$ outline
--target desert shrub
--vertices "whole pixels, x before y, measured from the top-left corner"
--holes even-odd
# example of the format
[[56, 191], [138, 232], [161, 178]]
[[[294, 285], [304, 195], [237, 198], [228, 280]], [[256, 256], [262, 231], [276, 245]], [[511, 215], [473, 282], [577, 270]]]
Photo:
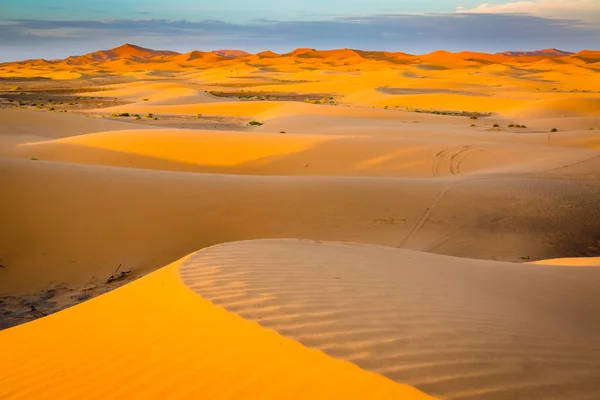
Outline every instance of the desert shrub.
[[197, 118], [201, 118], [202, 116], [201, 112], [200, 114], [199, 112], [197, 115]]
[[143, 118], [140, 116], [138, 116], [134, 119], [136, 120], [140, 120]]
[[143, 101], [149, 101], [149, 99], [148, 98], [144, 98]]
[[248, 125], [253, 126], [260, 126], [264, 124], [255, 120], [253, 120], [249, 122]]
[[130, 117], [130, 114], [128, 113], [122, 113], [117, 115], [120, 117]]
[[476, 125], [475, 124], [471, 124], [470, 127], [476, 127]]
[[497, 128], [501, 126], [499, 124], [495, 124], [494, 123], [493, 127]]
[[32, 161], [36, 161], [39, 159], [35, 158], [31, 158]]
[[477, 120], [478, 118], [478, 117], [474, 115], [469, 118], [472, 120]]
[[553, 128], [552, 127], [551, 132], [557, 132], [558, 131], [557, 128]]
[[515, 127], [515, 125], [513, 124], [508, 125], [509, 128]]
[[54, 107], [50, 107], [49, 110], [50, 111], [55, 111], [55, 108]]
[[148, 113], [146, 116], [146, 118], [153, 118], [154, 117], [152, 113]]
[[287, 132], [283, 131], [278, 132], [281, 134], [285, 134]]
[[158, 117], [154, 117], [153, 120], [158, 120]]

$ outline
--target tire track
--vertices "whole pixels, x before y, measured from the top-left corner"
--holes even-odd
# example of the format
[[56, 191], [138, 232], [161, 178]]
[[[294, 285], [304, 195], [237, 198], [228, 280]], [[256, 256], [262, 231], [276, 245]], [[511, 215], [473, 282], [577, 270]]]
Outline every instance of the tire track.
[[473, 145], [468, 145], [458, 152], [454, 154], [450, 157], [450, 161], [449, 170], [452, 175], [456, 175], [460, 174], [460, 167], [461, 165], [469, 155], [474, 153], [478, 151], [478, 147]]
[[433, 201], [425, 210], [421, 216], [408, 234], [397, 247], [401, 248], [425, 225], [431, 214], [439, 202], [455, 182], [449, 182], [438, 194]]
[[464, 161], [468, 155], [473, 153], [478, 147], [473, 145], [462, 146], [449, 148], [442, 150], [436, 154], [432, 167], [432, 173], [433, 177], [440, 177], [443, 169], [442, 166], [446, 161], [448, 164], [448, 171], [450, 175], [456, 175], [460, 174], [460, 166]]

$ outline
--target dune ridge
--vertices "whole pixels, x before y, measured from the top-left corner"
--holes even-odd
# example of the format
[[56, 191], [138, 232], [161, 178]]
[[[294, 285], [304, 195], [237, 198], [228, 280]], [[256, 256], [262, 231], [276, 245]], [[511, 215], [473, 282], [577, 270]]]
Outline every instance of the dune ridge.
[[452, 258], [370, 245], [289, 240], [262, 240], [224, 244], [206, 249], [188, 258], [180, 267], [182, 278], [187, 285], [215, 304], [302, 343], [386, 376], [396, 381], [412, 385], [434, 395], [449, 399], [541, 398], [551, 399], [582, 398], [591, 399], [600, 395], [600, 386], [596, 378], [600, 372], [598, 331], [600, 320], [598, 315], [600, 272], [599, 268], [561, 267], [513, 264]]

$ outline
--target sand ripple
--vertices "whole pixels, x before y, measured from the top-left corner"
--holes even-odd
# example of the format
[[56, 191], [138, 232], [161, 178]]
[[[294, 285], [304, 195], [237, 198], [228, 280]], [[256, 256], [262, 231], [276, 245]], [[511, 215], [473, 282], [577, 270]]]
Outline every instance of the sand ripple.
[[411, 384], [432, 395], [450, 399], [595, 399], [600, 397], [600, 306], [600, 269], [503, 263], [454, 258], [369, 245], [293, 240], [261, 240], [220, 245], [197, 252], [181, 266], [180, 274], [187, 285], [213, 303], [334, 357], [350, 361], [365, 369], [382, 374], [398, 382]]

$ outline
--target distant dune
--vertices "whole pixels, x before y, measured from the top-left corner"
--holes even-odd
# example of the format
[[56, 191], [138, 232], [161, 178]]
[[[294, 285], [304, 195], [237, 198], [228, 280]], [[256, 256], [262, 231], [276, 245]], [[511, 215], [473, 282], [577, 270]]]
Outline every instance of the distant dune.
[[[441, 50], [426, 54], [415, 56], [398, 52], [368, 51], [348, 49], [318, 50], [310, 48], [299, 48], [281, 55], [270, 51], [265, 51], [255, 54], [261, 58], [286, 57], [299, 57], [303, 59], [355, 60], [359, 58], [374, 59], [382, 61], [392, 61], [399, 58], [411, 60], [416, 63], [425, 60], [436, 60], [442, 62], [452, 60], [485, 61], [497, 63], [504, 63], [513, 59], [518, 60], [524, 58], [564, 58], [570, 56], [582, 59], [591, 59], [598, 61], [598, 52], [587, 50], [577, 53], [573, 53], [555, 49], [546, 49], [534, 51], [507, 51], [502, 53], [492, 54], [472, 52], [463, 52], [453, 53]], [[48, 63], [56, 64], [62, 61], [66, 61], [72, 65], [82, 65], [94, 63], [98, 63], [125, 58], [134, 60], [155, 59], [154, 62], [167, 62], [171, 60], [180, 60], [186, 54], [163, 50], [154, 50], [130, 44], [125, 44], [114, 49], [98, 51], [80, 56], [73, 56], [63, 60], [27, 60], [24, 65], [38, 65]], [[220, 60], [217, 58], [210, 58], [209, 54], [214, 54], [225, 60], [245, 58], [253, 54], [240, 50], [230, 50], [225, 49], [205, 52], [195, 50], [187, 53], [188, 62], [199, 57], [213, 62]]]

